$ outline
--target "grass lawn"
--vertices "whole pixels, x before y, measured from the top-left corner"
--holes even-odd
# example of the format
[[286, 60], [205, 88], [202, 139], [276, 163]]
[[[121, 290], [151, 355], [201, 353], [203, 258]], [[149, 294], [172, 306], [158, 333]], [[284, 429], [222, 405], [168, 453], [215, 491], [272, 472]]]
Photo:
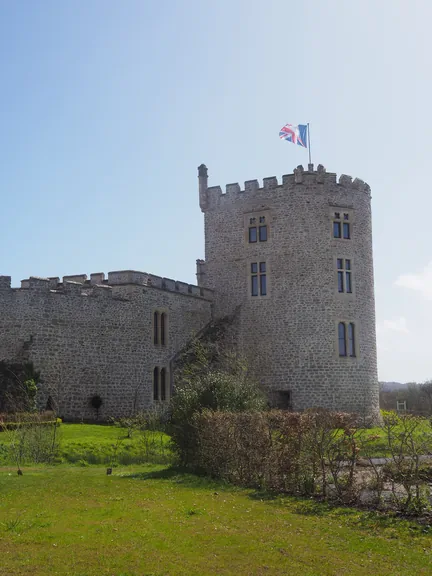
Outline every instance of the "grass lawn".
[[0, 468], [0, 576], [43, 575], [113, 575], [117, 576], [208, 575], [371, 575], [406, 575], [431, 574], [432, 558], [432, 532], [407, 522], [351, 509], [332, 509], [316, 502], [285, 497], [268, 500], [253, 492], [226, 486], [159, 466], [116, 468], [112, 476], [106, 476], [104, 468], [64, 466], [25, 469], [24, 476], [18, 477], [14, 469]]
[[[62, 423], [58, 430], [60, 441], [59, 461], [81, 464], [118, 464], [122, 465], [139, 464], [148, 462], [157, 463], [169, 463], [173, 458], [169, 447], [170, 439], [167, 435], [158, 432], [142, 434], [134, 432], [131, 438], [127, 438], [127, 429], [109, 425], [73, 424]], [[5, 447], [6, 437], [0, 433], [0, 465], [7, 465], [9, 456]]]
[[[390, 452], [388, 448], [388, 443], [385, 436], [385, 431], [379, 427], [375, 427], [370, 429], [360, 430], [359, 437], [378, 436], [378, 438], [371, 443], [369, 447], [370, 455], [376, 457], [383, 457], [390, 456]], [[420, 444], [424, 442], [427, 437], [428, 439], [428, 445], [432, 446], [432, 430], [431, 421], [425, 418], [417, 430], [414, 435], [416, 439]], [[395, 431], [397, 433], [402, 433], [402, 427], [398, 426]], [[360, 455], [364, 455], [361, 451]]]
[[132, 438], [127, 438], [127, 430], [115, 426], [80, 424], [64, 424], [60, 427], [61, 435], [61, 457], [66, 461], [72, 463], [82, 461], [92, 464], [107, 464], [111, 462], [113, 452], [116, 450], [115, 463], [126, 465], [146, 462], [165, 463], [171, 461], [171, 453], [169, 447], [170, 438], [165, 434], [157, 432], [149, 432], [144, 435], [137, 432], [132, 433]]

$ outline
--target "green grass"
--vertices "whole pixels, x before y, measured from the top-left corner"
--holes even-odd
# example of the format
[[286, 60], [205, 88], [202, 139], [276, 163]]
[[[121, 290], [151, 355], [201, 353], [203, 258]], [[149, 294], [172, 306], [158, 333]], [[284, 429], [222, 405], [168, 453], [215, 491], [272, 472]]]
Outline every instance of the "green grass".
[[227, 486], [158, 466], [118, 468], [108, 477], [102, 467], [81, 468], [63, 465], [51, 468], [28, 468], [20, 478], [13, 469], [0, 468], [0, 576], [55, 575], [91, 576], [96, 575], [135, 576], [272, 575], [408, 575], [430, 574], [432, 562], [432, 536], [428, 529], [397, 519], [351, 509], [333, 508], [313, 501], [284, 498], [267, 499], [264, 495]]
[[[379, 427], [376, 427], [359, 431], [359, 437], [377, 436], [379, 437], [371, 442], [368, 449], [371, 457], [385, 457], [390, 456], [390, 452], [388, 448], [388, 442], [385, 435], [385, 431]], [[429, 419], [424, 419], [421, 425], [416, 431], [414, 435], [420, 445], [427, 435], [429, 438], [429, 445], [432, 445], [432, 428]], [[395, 430], [396, 434], [402, 432], [402, 427], [398, 426]], [[361, 457], [365, 455], [364, 452], [360, 452]]]
[[170, 438], [166, 435], [158, 432], [146, 434], [145, 439], [141, 433], [134, 432], [131, 438], [127, 438], [127, 430], [113, 426], [81, 424], [62, 424], [61, 429], [61, 446], [60, 455], [64, 461], [74, 463], [83, 461], [89, 464], [116, 464], [125, 465], [148, 462], [159, 463], [165, 463], [171, 461], [171, 453], [169, 447]]
[[[144, 435], [134, 431], [132, 438], [127, 438], [127, 429], [106, 425], [70, 424], [63, 423], [58, 430], [60, 437], [60, 451], [57, 461], [84, 465], [89, 464], [126, 465], [150, 462], [155, 463], [169, 463], [173, 458], [169, 447], [170, 439], [167, 435], [157, 432]], [[0, 464], [8, 464], [9, 460], [5, 435], [0, 433]]]

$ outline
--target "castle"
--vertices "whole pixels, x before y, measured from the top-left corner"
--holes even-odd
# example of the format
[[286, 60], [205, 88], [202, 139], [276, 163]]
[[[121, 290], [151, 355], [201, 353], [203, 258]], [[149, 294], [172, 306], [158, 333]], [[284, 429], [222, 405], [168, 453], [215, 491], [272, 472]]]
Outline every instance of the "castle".
[[265, 178], [261, 188], [257, 180], [245, 182], [244, 190], [237, 184], [228, 184], [224, 193], [219, 186], [209, 187], [206, 165], [198, 167], [199, 203], [205, 219], [205, 260], [197, 260], [197, 286], [132, 270], [101, 273], [50, 278], [31, 277], [22, 281], [21, 288], [11, 288], [11, 277], [0, 275], [0, 360], [32, 362], [43, 378], [38, 400], [41, 407], [54, 402], [63, 416], [72, 419], [93, 417], [88, 397], [97, 393], [102, 399], [101, 417], [118, 416], [168, 401], [173, 391], [173, 359], [197, 335], [202, 334], [213, 320], [225, 317], [234, 318], [236, 348], [247, 358], [250, 369], [266, 391], [271, 405], [298, 410], [315, 407], [359, 413], [367, 417], [377, 417], [379, 409], [376, 348], [370, 187], [361, 180], [326, 172], [323, 166], [308, 165], [308, 171], [299, 166], [279, 183], [275, 177]]

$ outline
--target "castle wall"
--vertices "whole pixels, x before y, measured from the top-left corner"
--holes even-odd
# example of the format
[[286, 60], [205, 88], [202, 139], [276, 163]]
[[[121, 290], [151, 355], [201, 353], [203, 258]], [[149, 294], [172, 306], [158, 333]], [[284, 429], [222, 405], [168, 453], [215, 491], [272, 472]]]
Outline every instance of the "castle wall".
[[[227, 185], [225, 193], [218, 187], [207, 188], [205, 196], [200, 186], [200, 203], [205, 216], [205, 262], [198, 261], [199, 283], [215, 290], [215, 316], [224, 316], [240, 306], [239, 346], [248, 358], [251, 367], [276, 404], [281, 391], [290, 391], [292, 407], [298, 409], [317, 407], [356, 412], [369, 416], [376, 416], [378, 412], [378, 384], [377, 373], [370, 189], [364, 182], [343, 175], [337, 183], [335, 174], [326, 173], [321, 166], [316, 172], [305, 172], [300, 168], [290, 175], [284, 176], [280, 185], [275, 177], [265, 179], [261, 188], [257, 181], [246, 182], [243, 191], [238, 184]], [[339, 357], [337, 331], [338, 321], [355, 322], [357, 358]], [[265, 262], [267, 270], [267, 297], [251, 297], [250, 264]], [[338, 294], [336, 258], [350, 259], [352, 264], [353, 294]], [[249, 217], [264, 215], [268, 226], [267, 242], [248, 243]], [[333, 212], [350, 213], [351, 240], [333, 239]]]
[[[49, 394], [59, 405], [59, 411], [66, 418], [93, 418], [94, 414], [87, 403], [92, 394], [99, 394], [102, 398], [101, 418], [130, 414], [132, 409], [141, 409], [153, 405], [153, 370], [155, 366], [169, 368], [170, 358], [210, 321], [211, 311], [210, 292], [181, 283], [138, 272], [127, 271], [110, 273], [111, 285], [104, 278], [104, 274], [92, 275], [89, 282], [84, 275], [64, 277], [61, 284], [58, 279], [43, 279], [31, 278], [23, 282], [23, 289], [10, 289], [10, 277], [0, 277], [0, 360], [30, 360], [40, 372], [43, 382], [38, 400], [44, 407]], [[166, 346], [155, 346], [153, 342], [153, 315], [155, 310], [163, 310], [168, 312], [168, 340]], [[97, 286], [91, 279], [105, 283]]]

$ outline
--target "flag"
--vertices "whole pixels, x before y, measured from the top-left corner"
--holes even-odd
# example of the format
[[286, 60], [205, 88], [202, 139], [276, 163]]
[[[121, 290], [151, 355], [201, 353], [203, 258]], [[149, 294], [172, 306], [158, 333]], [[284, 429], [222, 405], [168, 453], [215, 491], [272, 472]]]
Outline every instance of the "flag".
[[308, 129], [307, 125], [300, 125], [294, 126], [290, 124], [286, 124], [286, 125], [282, 127], [279, 133], [280, 138], [306, 148], [308, 148]]

